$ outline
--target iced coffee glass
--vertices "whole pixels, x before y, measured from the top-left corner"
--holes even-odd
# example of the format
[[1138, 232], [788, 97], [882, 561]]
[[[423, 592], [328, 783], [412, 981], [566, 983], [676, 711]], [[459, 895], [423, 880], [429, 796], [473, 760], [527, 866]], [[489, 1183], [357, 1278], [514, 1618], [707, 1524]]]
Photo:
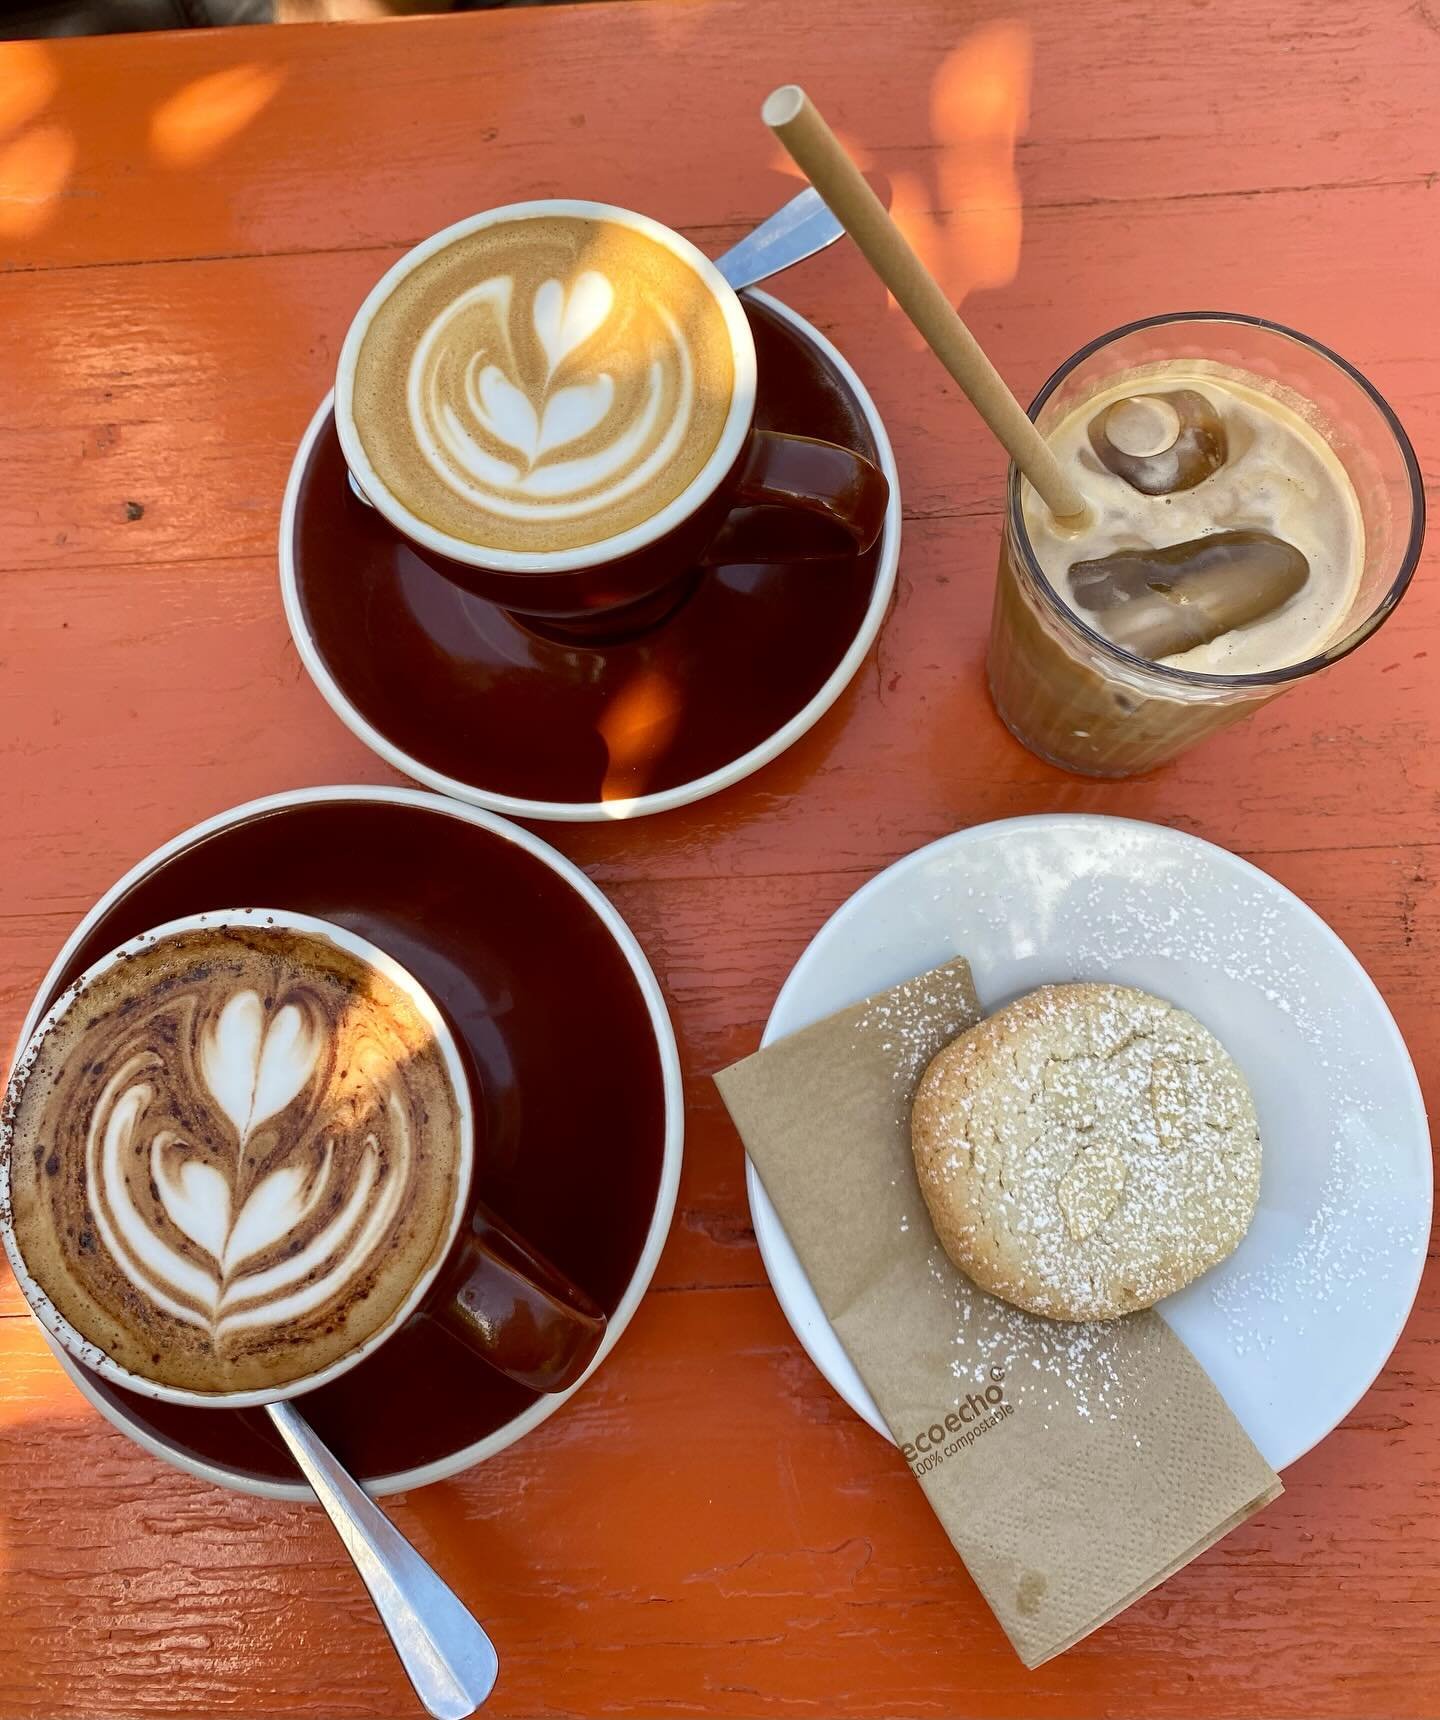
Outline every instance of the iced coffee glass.
[[[1138, 391], [1157, 368], [1183, 361], [1185, 371], [1266, 394], [1301, 416], [1332, 450], [1354, 490], [1363, 537], [1357, 578], [1322, 645], [1300, 660], [1244, 673], [1204, 672], [1142, 657], [1116, 643], [1062, 598], [1042, 568], [1027, 524], [1020, 473], [1011, 468], [988, 660], [989, 683], [997, 711], [1013, 734], [1035, 754], [1065, 769], [1097, 777], [1124, 777], [1152, 769], [1348, 654], [1379, 627], [1404, 594], [1418, 560], [1424, 529], [1423, 491], [1414, 452], [1394, 413], [1367, 380], [1336, 354], [1292, 330], [1256, 318], [1208, 312], [1171, 314], [1133, 323], [1096, 339], [1065, 362], [1031, 403], [1030, 417], [1047, 437], [1084, 404], [1134, 377]], [[1205, 528], [1218, 533], [1245, 521], [1214, 517]]]

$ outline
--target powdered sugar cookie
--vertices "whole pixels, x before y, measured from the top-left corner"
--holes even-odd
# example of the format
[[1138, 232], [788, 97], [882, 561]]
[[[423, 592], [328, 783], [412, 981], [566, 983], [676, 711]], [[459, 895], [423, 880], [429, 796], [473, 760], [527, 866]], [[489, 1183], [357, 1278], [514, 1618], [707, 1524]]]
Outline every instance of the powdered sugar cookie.
[[1227, 1257], [1245, 1234], [1258, 1199], [1261, 1150], [1254, 1106], [1243, 1079], [1220, 1043], [1191, 1015], [1139, 990], [1102, 983], [1043, 986], [958, 1037], [930, 1063], [916, 1094], [910, 1123], [918, 1179], [937, 1234], [950, 1258], [980, 1286], [1026, 1310], [1064, 1320], [1100, 1320], [1150, 1306]]

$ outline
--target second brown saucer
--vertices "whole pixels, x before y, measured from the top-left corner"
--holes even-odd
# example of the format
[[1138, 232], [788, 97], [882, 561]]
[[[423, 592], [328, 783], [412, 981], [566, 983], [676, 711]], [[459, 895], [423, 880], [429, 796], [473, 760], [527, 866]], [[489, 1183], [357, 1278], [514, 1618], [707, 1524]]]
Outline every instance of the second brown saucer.
[[[351, 930], [399, 961], [443, 1011], [476, 1099], [475, 1197], [512, 1225], [602, 1306], [609, 1323], [591, 1373], [616, 1344], [653, 1274], [667, 1233], [679, 1179], [683, 1126], [678, 1055], [663, 998], [639, 945], [615, 909], [585, 875], [533, 834], [477, 808], [408, 788], [343, 786], [292, 790], [230, 809], [184, 832], [145, 858], [97, 902], [72, 933], [33, 999], [20, 1044], [66, 985], [99, 956], [147, 928], [251, 895]], [[409, 1489], [456, 1474], [505, 1448], [558, 1409], [571, 1392], [542, 1395], [499, 1374], [426, 1314], [418, 1313], [354, 1368], [297, 1400], [324, 1442], [377, 1494]], [[106, 1417], [155, 1455], [220, 1485], [280, 1497], [309, 1497], [264, 1410], [167, 1403], [119, 1385], [61, 1354], [75, 1383]]]

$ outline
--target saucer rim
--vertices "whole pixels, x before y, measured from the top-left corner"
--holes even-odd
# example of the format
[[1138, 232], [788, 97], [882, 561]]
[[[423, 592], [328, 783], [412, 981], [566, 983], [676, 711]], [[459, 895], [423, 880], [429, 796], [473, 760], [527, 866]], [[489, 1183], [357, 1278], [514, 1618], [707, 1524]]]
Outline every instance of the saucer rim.
[[306, 624], [300, 599], [294, 546], [300, 487], [317, 441], [334, 410], [334, 387], [329, 390], [309, 422], [297, 448], [286, 483], [278, 540], [279, 579], [287, 625], [307, 674], [333, 713], [368, 749], [403, 774], [437, 792], [506, 817], [568, 823], [604, 823], [668, 811], [704, 799], [747, 778], [785, 752], [820, 720], [854, 678], [879, 632], [896, 586], [903, 524], [898, 472], [888, 432], [872, 397], [851, 364], [809, 320], [771, 294], [748, 288], [739, 298], [757, 302], [793, 328], [833, 364], [849, 388], [874, 438], [877, 457], [890, 488], [870, 598], [864, 616], [844, 655], [807, 703], [767, 738], [724, 766], [671, 788], [619, 801], [553, 801], [514, 796], [487, 790], [439, 772], [394, 744], [356, 708], [336, 679]]
[[[515, 844], [551, 870], [592, 908], [626, 960], [641, 990], [659, 1058], [665, 1110], [665, 1132], [659, 1183], [644, 1246], [591, 1364], [574, 1387], [542, 1398], [483, 1439], [437, 1460], [366, 1481], [365, 1488], [374, 1498], [404, 1492], [452, 1478], [505, 1450], [548, 1419], [588, 1382], [614, 1348], [649, 1288], [671, 1228], [683, 1161], [684, 1111], [681, 1065], [673, 1026], [659, 983], [639, 941], [617, 909], [587, 875], [544, 839], [490, 810], [421, 789], [391, 785], [340, 784], [282, 790], [238, 804], [191, 825], [144, 856], [103, 893], [73, 928], [35, 991], [17, 1040], [12, 1070], [43, 1013], [43, 1004], [85, 937], [123, 895], [165, 861], [200, 839], [265, 815], [303, 805], [361, 802], [406, 806], [452, 816]], [[176, 1468], [234, 1492], [274, 1499], [311, 1502], [314, 1494], [304, 1482], [280, 1482], [247, 1475], [179, 1450], [133, 1422], [120, 1406], [102, 1393], [41, 1325], [42, 1334], [81, 1393], [115, 1427], [142, 1448]]]
[[[1420, 1128], [1430, 1140], [1429, 1116], [1412, 1054], [1383, 992], [1348, 943], [1307, 901], [1272, 874], [1214, 841], [1169, 825], [1108, 814], [1048, 812], [992, 820], [954, 830], [903, 855], [871, 875], [824, 920], [793, 963], [774, 1000], [761, 1035], [761, 1050], [783, 1036], [776, 1024], [816, 946], [836, 932], [895, 870], [922, 867], [925, 858], [965, 848], [970, 842], [1015, 828], [1040, 829], [1110, 826], [1136, 829], [1206, 851], [1213, 861], [1253, 877], [1288, 900], [1325, 937], [1333, 941], [1352, 965], [1357, 982], [1371, 991], [1392, 1036], [1400, 1071], [1408, 1072], [1408, 1093]], [[852, 1412], [892, 1445], [896, 1442], [862, 1378], [858, 1397], [839, 1383], [812, 1344], [813, 1310], [818, 1310], [820, 1325], [834, 1332], [801, 1262], [796, 1273], [771, 1257], [778, 1238], [786, 1238], [785, 1228], [750, 1156], [744, 1156], [747, 1205], [766, 1277], [793, 1334], [821, 1377]], [[1277, 1473], [1289, 1468], [1335, 1432], [1375, 1384], [1389, 1362], [1413, 1314], [1429, 1254], [1424, 1246], [1419, 1249], [1405, 1307], [1378, 1363], [1336, 1420], [1307, 1444], [1265, 1458]], [[1434, 1214], [1434, 1191], [1427, 1184], [1423, 1234], [1428, 1236]], [[841, 1009], [858, 1000], [846, 997], [833, 1005]], [[1154, 1309], [1165, 1319], [1164, 1299]]]

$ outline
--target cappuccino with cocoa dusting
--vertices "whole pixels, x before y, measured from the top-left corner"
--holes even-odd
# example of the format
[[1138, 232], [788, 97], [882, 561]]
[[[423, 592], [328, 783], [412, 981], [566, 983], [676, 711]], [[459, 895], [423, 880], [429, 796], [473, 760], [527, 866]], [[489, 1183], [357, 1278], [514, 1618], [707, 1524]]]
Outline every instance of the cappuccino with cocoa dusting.
[[315, 934], [260, 923], [176, 931], [103, 968], [31, 1042], [11, 1082], [0, 1145], [7, 1154], [13, 1243], [30, 1275], [76, 1332], [124, 1369], [176, 1390], [214, 1394], [277, 1388], [322, 1371], [386, 1328], [448, 1248], [468, 1152], [459, 1102], [441, 1043], [412, 996], [362, 958]]
[[431, 528], [470, 545], [521, 554], [568, 551], [600, 543], [642, 525], [684, 494], [715, 451], [730, 412], [736, 377], [730, 329], [716, 293], [681, 251], [622, 221], [546, 212], [502, 219], [456, 238], [408, 268], [373, 312], [354, 359], [350, 407], [355, 432], [377, 478], [406, 511]]

